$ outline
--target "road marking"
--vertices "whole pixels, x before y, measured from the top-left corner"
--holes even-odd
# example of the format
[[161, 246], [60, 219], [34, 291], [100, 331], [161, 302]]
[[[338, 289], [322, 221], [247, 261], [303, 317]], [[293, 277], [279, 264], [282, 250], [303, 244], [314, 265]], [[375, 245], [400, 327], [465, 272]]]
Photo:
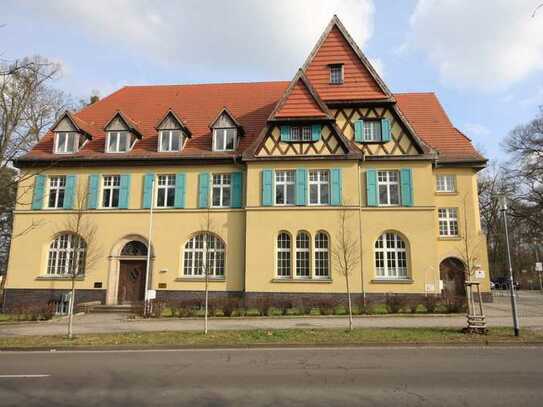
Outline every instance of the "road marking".
[[51, 375], [47, 374], [17, 374], [13, 375], [0, 375], [0, 379], [3, 378], [39, 378], [48, 377]]

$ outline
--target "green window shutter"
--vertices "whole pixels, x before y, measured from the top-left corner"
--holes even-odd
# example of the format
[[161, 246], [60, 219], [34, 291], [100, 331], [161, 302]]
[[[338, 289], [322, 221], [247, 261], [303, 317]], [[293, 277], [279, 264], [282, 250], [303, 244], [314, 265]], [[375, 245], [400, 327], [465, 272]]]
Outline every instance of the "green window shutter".
[[199, 173], [199, 183], [198, 206], [200, 208], [208, 208], [209, 204], [209, 180], [210, 178], [208, 173]]
[[127, 174], [120, 176], [120, 180], [119, 201], [119, 208], [122, 209], [128, 209], [129, 204], [129, 200], [130, 184], [131, 176]]
[[319, 140], [321, 135], [322, 126], [319, 124], [313, 124], [311, 128], [312, 130], [312, 141], [314, 142]]
[[361, 119], [360, 119], [356, 121], [354, 125], [355, 129], [355, 142], [359, 142], [359, 143], [363, 142], [364, 125], [364, 121]]
[[299, 167], [296, 171], [296, 186], [295, 201], [295, 205], [302, 206], [306, 205], [307, 197], [307, 170]]
[[231, 200], [231, 208], [241, 208], [242, 204], [242, 172], [235, 172], [231, 174], [232, 191]]
[[35, 181], [33, 193], [31, 209], [34, 210], [39, 210], [43, 208], [43, 201], [45, 192], [45, 188], [46, 176], [40, 175], [35, 176]]
[[391, 140], [391, 132], [390, 123], [389, 119], [385, 118], [381, 118], [381, 139], [383, 142], [387, 142]]
[[73, 209], [74, 205], [75, 196], [76, 190], [76, 176], [70, 175], [66, 177], [66, 184], [65, 188], [64, 197], [63, 208], [66, 209]]
[[413, 191], [412, 174], [412, 170], [409, 168], [404, 168], [400, 170], [401, 194], [402, 206], [413, 206]]
[[342, 174], [341, 169], [333, 168], [330, 175], [331, 181], [331, 192], [330, 201], [331, 205], [336, 206], [340, 206], [342, 202]]
[[143, 199], [142, 206], [147, 209], [151, 208], [153, 198], [152, 196], [154, 177], [155, 179], [155, 174], [151, 173], [149, 173], [144, 175], [143, 192]]
[[262, 202], [262, 206], [273, 206], [273, 170], [266, 169], [262, 171], [262, 198], [261, 196]]
[[281, 126], [280, 129], [280, 141], [285, 142], [289, 142], [290, 140], [290, 126]]
[[98, 204], [98, 194], [100, 175], [90, 175], [88, 178], [88, 184], [87, 207], [89, 209], [96, 209]]
[[367, 202], [367, 206], [378, 206], [378, 199], [377, 176], [377, 170], [373, 169], [368, 169], [366, 172], [366, 180]]
[[174, 207], [177, 208], [184, 208], [185, 206], [185, 181], [186, 177], [184, 173], [178, 173], [176, 174], [175, 185], [175, 190]]

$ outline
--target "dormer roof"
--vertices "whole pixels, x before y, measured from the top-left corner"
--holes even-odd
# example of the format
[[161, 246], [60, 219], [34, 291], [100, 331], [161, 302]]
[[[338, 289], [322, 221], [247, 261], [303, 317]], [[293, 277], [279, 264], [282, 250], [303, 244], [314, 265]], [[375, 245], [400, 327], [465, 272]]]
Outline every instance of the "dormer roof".
[[184, 133], [187, 137], [191, 137], [192, 133], [186, 125], [184, 121], [178, 116], [172, 108], [169, 108], [167, 112], [164, 115], [157, 123], [155, 127], [157, 131], [163, 128], [163, 124], [170, 118], [176, 122], [180, 127], [183, 131]]
[[[211, 129], [215, 128], [222, 118], [224, 116], [225, 116], [229, 119], [233, 126], [237, 128], [238, 132], [238, 135], [243, 135], [244, 133], [243, 127], [229, 109], [225, 106], [219, 111], [219, 112], [215, 118], [210, 122], [209, 127]], [[218, 126], [222, 128], [222, 125]]]
[[68, 120], [76, 131], [85, 136], [88, 140], [92, 139], [92, 133], [96, 131], [92, 127], [92, 126], [76, 116], [73, 115], [70, 111], [66, 110], [60, 115], [52, 127], [51, 131], [55, 132], [58, 127], [64, 120]]
[[104, 131], [108, 131], [110, 126], [117, 118], [121, 120], [125, 125], [127, 129], [139, 138], [143, 138], [143, 132], [139, 128], [138, 124], [133, 120], [131, 119], [125, 114], [120, 110], [117, 110], [115, 114], [111, 118], [104, 126]]

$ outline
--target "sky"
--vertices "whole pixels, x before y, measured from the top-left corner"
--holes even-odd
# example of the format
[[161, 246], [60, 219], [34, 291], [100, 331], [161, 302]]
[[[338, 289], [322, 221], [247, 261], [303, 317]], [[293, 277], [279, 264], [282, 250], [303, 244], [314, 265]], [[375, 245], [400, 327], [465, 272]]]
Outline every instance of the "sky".
[[534, 118], [543, 102], [543, 7], [534, 12], [542, 0], [277, 0], [188, 0], [178, 1], [156, 0], [95, 0], [91, 1], [53, 0], [32, 1], [0, 0], [0, 58], [6, 61], [37, 54], [61, 64], [63, 74], [54, 85], [79, 100], [97, 92], [101, 98], [126, 85], [203, 83], [290, 80], [303, 63], [332, 16], [338, 16], [393, 92], [435, 92], [448, 113], [453, 124], [471, 138], [479, 150], [490, 159], [506, 160], [501, 142], [513, 128]]

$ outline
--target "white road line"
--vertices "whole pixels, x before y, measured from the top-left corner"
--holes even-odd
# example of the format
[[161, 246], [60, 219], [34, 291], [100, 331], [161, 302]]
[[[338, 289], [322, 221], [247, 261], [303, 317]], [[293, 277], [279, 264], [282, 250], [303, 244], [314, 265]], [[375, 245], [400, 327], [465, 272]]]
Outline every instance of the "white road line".
[[0, 379], [5, 378], [39, 378], [48, 377], [51, 375], [47, 374], [18, 374], [14, 375], [0, 375]]

